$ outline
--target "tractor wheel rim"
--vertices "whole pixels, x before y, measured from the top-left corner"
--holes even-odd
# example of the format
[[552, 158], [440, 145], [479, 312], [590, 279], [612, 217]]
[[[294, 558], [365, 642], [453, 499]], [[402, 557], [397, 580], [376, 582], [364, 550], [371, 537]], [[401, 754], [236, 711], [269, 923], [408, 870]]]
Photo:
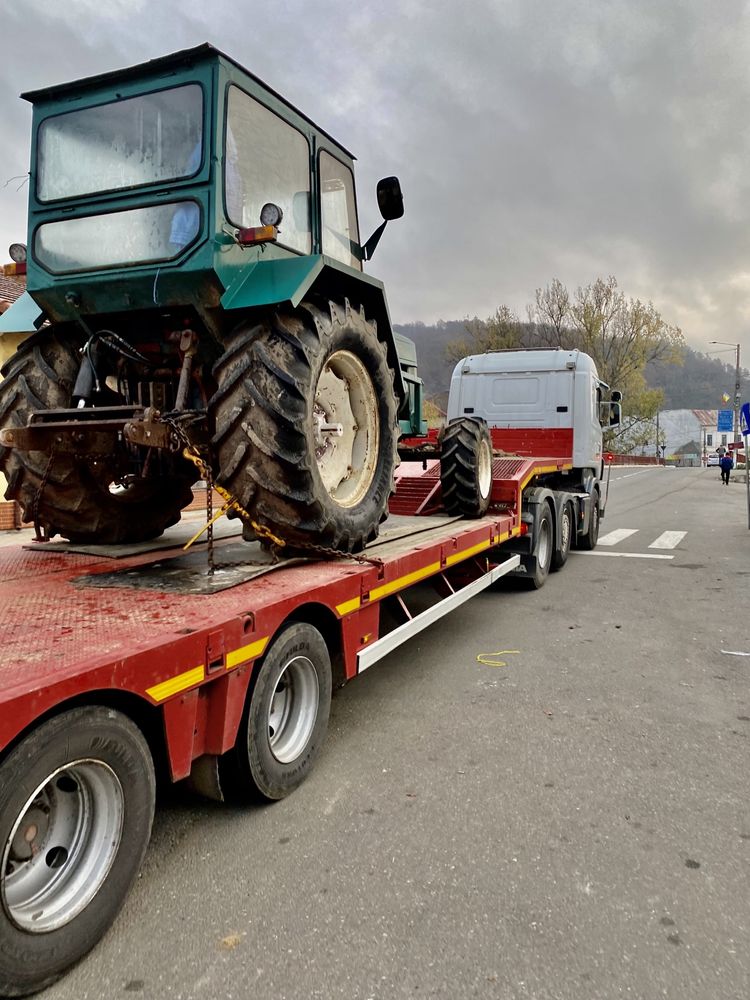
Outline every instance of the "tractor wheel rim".
[[290, 764], [299, 757], [308, 743], [313, 731], [317, 717], [319, 702], [319, 684], [316, 670], [311, 660], [304, 656], [296, 656], [286, 664], [277, 681], [270, 702], [268, 717], [268, 737], [271, 751], [276, 760], [283, 764]]
[[477, 479], [480, 496], [482, 499], [486, 499], [490, 493], [492, 482], [492, 452], [488, 441], [483, 438], [480, 442], [477, 458], [478, 469], [477, 470]]
[[375, 477], [379, 446], [379, 413], [378, 402], [373, 383], [362, 361], [350, 351], [336, 351], [328, 360], [317, 383], [313, 408], [313, 432], [317, 467], [326, 492], [335, 503], [344, 508], [354, 507], [366, 496]]
[[0, 875], [2, 904], [10, 920], [23, 931], [46, 934], [67, 924], [89, 904], [106, 880], [120, 845], [124, 813], [124, 794], [118, 777], [106, 763], [94, 760], [80, 760], [55, 770], [46, 778], [24, 804], [5, 844]]

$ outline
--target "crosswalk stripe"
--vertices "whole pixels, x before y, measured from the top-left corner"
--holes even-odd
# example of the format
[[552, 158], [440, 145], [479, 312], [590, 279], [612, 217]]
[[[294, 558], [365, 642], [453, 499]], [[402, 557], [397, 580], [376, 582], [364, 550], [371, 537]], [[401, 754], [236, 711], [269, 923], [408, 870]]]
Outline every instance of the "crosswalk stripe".
[[613, 530], [603, 536], [599, 537], [598, 542], [598, 546], [613, 546], [633, 535], [637, 533], [637, 529], [626, 529], [622, 528]]
[[650, 549], [674, 549], [682, 540], [686, 536], [687, 532], [683, 531], [665, 531], [653, 542], [649, 546]]

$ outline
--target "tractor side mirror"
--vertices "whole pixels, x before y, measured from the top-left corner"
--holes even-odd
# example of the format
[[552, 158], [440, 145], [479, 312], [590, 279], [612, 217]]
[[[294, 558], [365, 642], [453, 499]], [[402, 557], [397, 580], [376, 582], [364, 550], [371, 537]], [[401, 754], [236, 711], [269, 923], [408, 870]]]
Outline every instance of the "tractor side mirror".
[[394, 177], [388, 177], [380, 180], [377, 185], [377, 198], [379, 209], [384, 220], [389, 221], [401, 218], [404, 214], [403, 196], [398, 178]]

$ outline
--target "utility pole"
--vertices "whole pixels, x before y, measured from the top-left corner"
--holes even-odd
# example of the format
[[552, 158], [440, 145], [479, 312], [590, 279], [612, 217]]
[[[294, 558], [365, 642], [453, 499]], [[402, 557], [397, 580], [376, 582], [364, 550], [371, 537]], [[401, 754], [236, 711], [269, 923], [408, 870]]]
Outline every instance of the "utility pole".
[[659, 456], [660, 454], [660, 413], [657, 409], [656, 418], [656, 450], [657, 464], [660, 464]]
[[738, 455], [740, 436], [740, 420], [739, 420], [741, 396], [740, 395], [740, 344], [736, 344], [736, 372], [735, 383], [734, 406], [734, 429], [735, 455]]

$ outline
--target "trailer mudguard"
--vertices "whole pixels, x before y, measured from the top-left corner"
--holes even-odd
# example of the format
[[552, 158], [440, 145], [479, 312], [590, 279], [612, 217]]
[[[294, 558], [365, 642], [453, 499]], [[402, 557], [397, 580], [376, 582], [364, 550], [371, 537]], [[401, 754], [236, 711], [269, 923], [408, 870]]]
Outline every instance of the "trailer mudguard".
[[387, 345], [388, 361], [394, 375], [394, 386], [399, 399], [403, 404], [407, 395], [402, 375], [383, 284], [376, 279], [340, 264], [331, 258], [318, 254], [307, 256], [278, 258], [258, 261], [247, 266], [222, 295], [221, 304], [226, 311], [239, 311], [288, 302], [295, 308], [308, 296], [315, 293], [339, 302], [345, 297], [358, 306], [363, 306], [368, 319], [376, 320], [379, 339]]

